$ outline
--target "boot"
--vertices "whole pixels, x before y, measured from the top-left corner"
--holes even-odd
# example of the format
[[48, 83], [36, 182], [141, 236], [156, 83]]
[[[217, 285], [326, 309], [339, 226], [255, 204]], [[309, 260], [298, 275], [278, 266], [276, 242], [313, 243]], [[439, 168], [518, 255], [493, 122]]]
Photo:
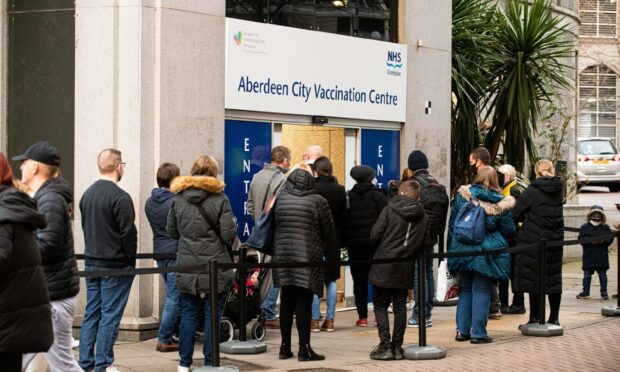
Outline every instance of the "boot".
[[279, 359], [282, 360], [288, 359], [292, 357], [293, 357], [293, 353], [292, 353], [290, 345], [281, 344], [279, 354]]
[[315, 361], [324, 360], [325, 356], [315, 353], [309, 344], [304, 344], [306, 345], [300, 345], [300, 347], [298, 353], [298, 361]]

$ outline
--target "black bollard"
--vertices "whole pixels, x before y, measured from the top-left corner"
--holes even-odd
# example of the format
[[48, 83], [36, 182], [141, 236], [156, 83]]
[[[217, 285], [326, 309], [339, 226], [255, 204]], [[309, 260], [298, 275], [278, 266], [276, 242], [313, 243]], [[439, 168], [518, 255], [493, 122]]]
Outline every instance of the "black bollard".
[[210, 294], [211, 304], [211, 326], [212, 348], [212, 367], [220, 367], [219, 342], [220, 332], [220, 327], [218, 313], [218, 293], [217, 289], [218, 285], [217, 274], [217, 261], [209, 261]]
[[426, 262], [425, 251], [423, 250], [418, 256], [418, 297], [420, 298], [415, 299], [419, 304], [419, 320], [418, 318], [419, 326], [419, 346], [422, 347], [426, 346], [426, 309], [425, 311], [426, 303], [426, 295], [425, 291], [426, 285], [425, 281], [426, 279]]
[[541, 239], [539, 243], [539, 303], [538, 316], [539, 320], [539, 324], [544, 325], [545, 323], [546, 311], [545, 307], [546, 283], [546, 255], [547, 239]]
[[239, 287], [239, 309], [240, 313], [239, 326], [239, 341], [243, 342], [246, 341], [247, 307], [247, 302], [246, 273], [246, 269], [244, 265], [246, 262], [246, 258], [247, 252], [246, 247], [242, 245], [239, 250], [239, 258], [240, 268], [238, 269]]

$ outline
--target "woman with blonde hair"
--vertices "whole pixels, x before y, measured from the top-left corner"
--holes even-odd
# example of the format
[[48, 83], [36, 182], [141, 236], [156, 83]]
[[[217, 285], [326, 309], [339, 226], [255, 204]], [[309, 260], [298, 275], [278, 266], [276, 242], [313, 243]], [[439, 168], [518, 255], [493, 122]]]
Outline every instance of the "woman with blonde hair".
[[[488, 251], [508, 247], [506, 238], [516, 234], [516, 229], [510, 211], [515, 205], [515, 197], [502, 195], [499, 186], [496, 172], [492, 167], [484, 166], [478, 169], [475, 184], [460, 187], [454, 200], [450, 217], [448, 235], [448, 252]], [[493, 339], [488, 336], [486, 328], [491, 295], [494, 283], [500, 280], [507, 280], [510, 273], [510, 255], [506, 253], [496, 255], [482, 256], [457, 257], [448, 259], [448, 267], [451, 272], [458, 271], [461, 285], [456, 318], [457, 328], [456, 341], [465, 341], [470, 340], [474, 344], [490, 343]], [[485, 230], [484, 239], [480, 244], [475, 244], [455, 234], [456, 217], [470, 202], [482, 207], [485, 214]]]
[[[524, 244], [538, 243], [542, 238], [550, 242], [555, 241], [562, 242], [564, 237], [562, 179], [555, 176], [553, 163], [545, 158], [537, 162], [535, 166], [536, 178], [522, 194], [513, 212], [515, 221], [523, 222], [523, 227], [518, 236], [518, 244]], [[547, 323], [559, 325], [559, 312], [562, 289], [562, 261], [563, 251], [557, 247], [548, 247], [546, 254], [546, 288], [542, 289], [538, 286], [540, 273], [538, 251], [534, 250], [522, 252], [515, 255], [513, 279], [513, 292], [527, 292], [530, 296], [530, 314], [528, 324], [539, 323], [538, 310], [540, 305], [538, 301], [540, 291], [544, 290], [548, 296], [550, 305], [550, 314]]]

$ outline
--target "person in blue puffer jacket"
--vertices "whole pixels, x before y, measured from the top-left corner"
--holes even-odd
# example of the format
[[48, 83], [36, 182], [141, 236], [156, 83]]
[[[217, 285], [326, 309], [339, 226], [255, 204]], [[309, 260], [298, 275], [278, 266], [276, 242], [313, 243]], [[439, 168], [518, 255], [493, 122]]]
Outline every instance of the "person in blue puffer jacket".
[[[497, 173], [492, 167], [484, 166], [478, 172], [475, 185], [463, 186], [459, 189], [453, 204], [449, 223], [448, 240], [448, 252], [459, 252], [486, 251], [509, 247], [506, 238], [516, 234], [516, 228], [512, 216], [509, 212], [515, 205], [515, 199], [511, 196], [503, 196], [499, 188]], [[450, 272], [457, 272], [460, 280], [461, 290], [458, 301], [456, 318], [457, 328], [456, 341], [463, 341], [470, 340], [475, 344], [488, 343], [492, 342], [492, 338], [488, 336], [486, 328], [491, 294], [493, 283], [499, 280], [507, 280], [510, 274], [510, 256], [508, 252], [497, 255], [493, 255], [449, 258], [448, 265]], [[472, 198], [476, 199], [484, 209], [486, 226], [484, 241], [478, 245], [466, 244], [457, 240], [454, 236], [454, 226], [456, 217], [459, 212]]]
[[[158, 169], [156, 176], [158, 187], [153, 189], [150, 197], [145, 204], [145, 212], [153, 232], [153, 254], [176, 254], [178, 249], [178, 239], [170, 237], [166, 230], [167, 218], [173, 202], [174, 193], [169, 190], [172, 180], [180, 175], [180, 170], [177, 165], [170, 163], [162, 163]], [[173, 339], [177, 315], [179, 308], [179, 292], [176, 286], [176, 276], [175, 272], [161, 273], [166, 286], [166, 297], [163, 312], [160, 318], [160, 326], [156, 350], [162, 352], [178, 351], [178, 343]], [[176, 257], [156, 259], [158, 268], [163, 268], [175, 265]]]

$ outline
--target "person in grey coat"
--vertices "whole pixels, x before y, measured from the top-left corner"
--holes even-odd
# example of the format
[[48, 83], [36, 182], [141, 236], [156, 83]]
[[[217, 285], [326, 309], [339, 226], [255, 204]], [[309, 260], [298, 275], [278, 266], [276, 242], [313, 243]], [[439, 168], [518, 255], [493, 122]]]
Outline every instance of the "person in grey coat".
[[[201, 154], [194, 163], [189, 176], [174, 178], [170, 190], [176, 194], [168, 216], [167, 229], [170, 238], [179, 238], [177, 266], [204, 264], [214, 260], [221, 263], [232, 263], [227, 246], [232, 243], [236, 234], [236, 222], [227, 196], [223, 192], [225, 184], [216, 178], [219, 166], [213, 157]], [[205, 307], [205, 322], [203, 352], [205, 365], [211, 365], [211, 317], [210, 296], [214, 295], [218, 297], [218, 314], [216, 314], [219, 323], [225, 299], [225, 294], [233, 282], [233, 270], [217, 270], [218, 286], [214, 293], [209, 283], [209, 273], [207, 269], [199, 273], [177, 273], [177, 284], [180, 294], [181, 316], [179, 351], [180, 356], [179, 371], [188, 371], [193, 361], [195, 335], [202, 305]]]
[[[309, 172], [297, 168], [289, 176], [283, 191], [279, 194], [274, 207], [274, 263], [309, 262], [323, 262], [325, 244], [330, 240], [333, 232], [333, 224], [329, 204], [315, 189], [315, 179]], [[274, 282], [281, 290], [280, 330], [282, 338], [279, 359], [287, 359], [293, 356], [291, 349], [291, 331], [294, 315], [299, 335], [299, 344], [298, 361], [324, 360], [324, 356], [315, 353], [310, 346], [311, 308], [314, 294], [321, 296], [325, 278], [323, 265], [316, 267], [288, 268], [274, 268]]]

